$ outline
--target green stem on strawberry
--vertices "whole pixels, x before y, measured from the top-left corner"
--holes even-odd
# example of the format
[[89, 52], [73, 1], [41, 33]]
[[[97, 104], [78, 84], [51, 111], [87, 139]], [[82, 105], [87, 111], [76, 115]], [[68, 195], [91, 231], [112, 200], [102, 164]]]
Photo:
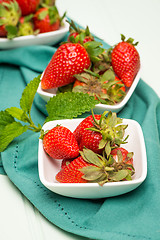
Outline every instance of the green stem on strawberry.
[[86, 182], [95, 182], [102, 186], [107, 182], [114, 182], [126, 180], [131, 180], [135, 172], [135, 170], [132, 164], [128, 164], [127, 161], [128, 161], [128, 157], [126, 157], [123, 161], [119, 156], [117, 160], [115, 160], [111, 152], [108, 157], [105, 157], [95, 153], [92, 150], [84, 148], [82, 152], [81, 150], [80, 153], [82, 157], [89, 165], [78, 170], [85, 174], [81, 177], [86, 180], [88, 181]]

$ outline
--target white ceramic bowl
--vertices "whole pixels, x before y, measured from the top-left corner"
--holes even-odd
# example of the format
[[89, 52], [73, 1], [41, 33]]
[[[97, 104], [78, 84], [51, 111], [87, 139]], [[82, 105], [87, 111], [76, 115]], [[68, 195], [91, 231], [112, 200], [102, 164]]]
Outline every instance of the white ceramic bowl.
[[[97, 113], [102, 113], [107, 110], [110, 111], [115, 112], [119, 112], [126, 104], [129, 100], [133, 93], [140, 79], [140, 71], [139, 71], [134, 80], [130, 88], [128, 89], [124, 98], [122, 101], [114, 105], [98, 104], [95, 106], [94, 111], [95, 115]], [[37, 92], [43, 100], [47, 102], [51, 98], [56, 95], [57, 89], [59, 88], [55, 88], [47, 90], [43, 90], [41, 87], [41, 82], [38, 87]]]
[[[93, 199], [116, 196], [119, 195], [124, 194], [133, 190], [139, 186], [145, 179], [147, 174], [147, 161], [145, 145], [143, 134], [139, 123], [133, 120], [128, 119], [124, 119], [123, 122], [124, 124], [128, 124], [125, 135], [129, 134], [128, 143], [124, 145], [126, 149], [131, 152], [134, 151], [134, 163], [135, 173], [131, 181], [125, 181], [109, 183], [104, 184], [103, 187], [98, 185], [97, 183], [59, 183], [55, 180], [55, 176], [60, 169], [61, 165], [61, 160], [57, 160], [53, 159], [46, 154], [43, 148], [42, 140], [39, 140], [38, 165], [40, 179], [43, 185], [47, 188], [54, 192], [64, 196], [76, 198]], [[60, 124], [68, 128], [73, 132], [76, 126], [84, 119], [80, 118], [71, 120], [67, 119], [63, 120], [59, 120], [48, 122], [43, 126], [43, 130], [48, 130], [54, 127], [58, 124]]]
[[66, 34], [69, 30], [69, 25], [64, 19], [64, 25], [58, 30], [50, 32], [44, 33], [39, 34], [35, 36], [33, 35], [23, 36], [17, 37], [11, 40], [4, 38], [0, 38], [0, 49], [8, 49], [15, 48], [32, 45], [53, 45], [59, 42]]

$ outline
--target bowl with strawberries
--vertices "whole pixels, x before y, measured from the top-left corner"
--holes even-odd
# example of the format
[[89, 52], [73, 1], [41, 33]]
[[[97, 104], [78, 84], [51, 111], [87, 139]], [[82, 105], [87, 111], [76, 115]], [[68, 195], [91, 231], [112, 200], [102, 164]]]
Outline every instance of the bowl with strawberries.
[[0, 29], [0, 49], [7, 49], [14, 48], [31, 45], [43, 44], [48, 45], [52, 45], [60, 42], [67, 33], [69, 29], [69, 24], [65, 20], [65, 13], [61, 16], [57, 8], [54, 0], [42, 0], [44, 1], [34, 0], [23, 1], [21, 0], [0, 0], [0, 5], [1, 11], [0, 18], [1, 22]]
[[131, 191], [137, 188], [145, 180], [147, 173], [147, 161], [145, 145], [142, 129], [136, 120], [118, 118], [115, 112], [106, 111], [100, 115], [91, 113], [93, 114], [85, 118], [69, 119], [50, 121], [44, 124], [39, 141], [38, 162], [39, 176], [43, 185], [50, 190], [58, 194], [69, 197], [87, 199], [93, 199], [117, 196]]
[[63, 93], [68, 91], [76, 93], [81, 92], [85, 94], [88, 94], [97, 100], [94, 111], [98, 113], [106, 110], [118, 112], [122, 109], [129, 100], [133, 93], [140, 79], [140, 56], [135, 46], [137, 45], [132, 38], [125, 39], [124, 35], [121, 35], [121, 41], [113, 47], [106, 49], [103, 48], [103, 44], [92, 36], [88, 28], [84, 29], [78, 28], [72, 20], [70, 23], [70, 33], [67, 42], [61, 44], [59, 48], [56, 50], [41, 77], [41, 81], [37, 91], [40, 96], [46, 101], [60, 93]]

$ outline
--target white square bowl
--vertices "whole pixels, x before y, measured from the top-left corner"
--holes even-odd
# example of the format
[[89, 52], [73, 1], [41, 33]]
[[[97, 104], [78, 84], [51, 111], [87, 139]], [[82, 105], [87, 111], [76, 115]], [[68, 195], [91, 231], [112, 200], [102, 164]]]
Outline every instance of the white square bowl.
[[[110, 111], [115, 112], [119, 112], [126, 104], [129, 100], [133, 93], [140, 79], [140, 71], [139, 71], [136, 76], [130, 88], [127, 89], [126, 94], [122, 101], [114, 105], [98, 104], [96, 105], [94, 109], [94, 113], [96, 113], [100, 114], [107, 110]], [[41, 87], [41, 81], [37, 90], [37, 92], [44, 101], [47, 102], [54, 96], [56, 96], [56, 91], [57, 93], [58, 88], [54, 88], [46, 90], [43, 90]]]
[[17, 37], [11, 40], [10, 40], [6, 38], [0, 38], [0, 49], [8, 49], [17, 48], [25, 46], [36, 45], [53, 45], [61, 41], [62, 38], [66, 35], [69, 30], [69, 25], [64, 19], [64, 25], [60, 27], [61, 28], [55, 31], [45, 33], [41, 33], [35, 36], [34, 35], [30, 35]]
[[[103, 186], [99, 186], [98, 183], [58, 183], [55, 179], [56, 174], [57, 174], [61, 167], [61, 160], [57, 160], [53, 159], [47, 155], [43, 148], [43, 143], [41, 139], [39, 141], [38, 162], [39, 176], [42, 183], [45, 187], [52, 191], [56, 193], [64, 196], [76, 198], [93, 199], [103, 198], [107, 197], [111, 197], [127, 193], [135, 189], [145, 180], [147, 173], [147, 159], [144, 139], [142, 130], [138, 122], [128, 119], [124, 119], [122, 124], [128, 124], [125, 135], [129, 135], [128, 142], [124, 147], [130, 152], [134, 152], [133, 162], [135, 170], [135, 174], [133, 176], [131, 181], [126, 181], [105, 183]], [[73, 132], [76, 126], [84, 119], [80, 118], [78, 119], [74, 119], [70, 120], [70, 119], [51, 121], [46, 123], [43, 127], [44, 131], [49, 130], [59, 124], [68, 128]]]

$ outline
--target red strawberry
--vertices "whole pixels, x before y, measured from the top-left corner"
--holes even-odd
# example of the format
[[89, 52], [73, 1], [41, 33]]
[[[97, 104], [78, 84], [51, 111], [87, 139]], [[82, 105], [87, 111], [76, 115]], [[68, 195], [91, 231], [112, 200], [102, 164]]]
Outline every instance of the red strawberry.
[[48, 131], [45, 135], [41, 137], [43, 140], [43, 146], [45, 151], [53, 158], [57, 159], [70, 158], [74, 158], [78, 156], [79, 154], [79, 149], [78, 144], [73, 134], [70, 130], [65, 127], [57, 125], [57, 126]]
[[91, 150], [87, 149], [84, 149], [82, 153], [81, 151], [81, 156], [75, 159], [70, 163], [58, 172], [56, 176], [56, 180], [61, 183], [80, 183], [95, 182], [102, 186], [107, 182], [113, 182], [118, 181], [129, 180], [133, 179], [131, 177], [134, 173], [134, 167], [128, 168], [127, 170], [128, 164], [127, 166], [125, 162], [119, 161], [115, 161], [115, 159], [109, 155], [107, 159], [105, 156], [98, 155]]
[[81, 45], [77, 43], [68, 43], [61, 45], [57, 50], [53, 56], [45, 71], [44, 72], [41, 82], [42, 89], [48, 89], [63, 86], [68, 84], [74, 81], [75, 80], [74, 75], [83, 72], [84, 70], [89, 68], [91, 62], [88, 54], [85, 48]]
[[79, 27], [75, 25], [75, 24], [71, 19], [71, 22], [67, 22], [70, 24], [70, 33], [68, 37], [68, 42], [79, 43], [83, 44], [84, 43], [91, 41], [95, 40], [94, 39], [94, 38], [91, 34], [89, 30], [88, 25], [84, 31], [84, 29], [80, 29]]
[[[93, 116], [91, 115], [87, 117], [76, 127], [76, 128], [73, 133], [78, 143], [79, 144], [80, 144], [81, 138], [84, 132], [89, 130], [86, 130], [86, 128], [89, 128], [95, 126], [93, 125], [94, 123]], [[94, 115], [94, 116], [96, 120], [100, 120], [101, 116], [102, 115]]]
[[35, 14], [33, 19], [34, 23], [35, 29], [40, 31], [40, 33], [42, 33], [54, 31], [59, 29], [60, 27], [60, 19], [57, 8], [54, 6], [52, 7], [47, 7], [49, 8], [43, 7], [45, 8], [40, 8]]
[[[87, 128], [94, 127], [95, 125], [92, 115], [83, 120], [77, 127], [74, 131], [73, 133], [79, 145], [79, 149], [82, 151], [84, 147], [90, 149], [96, 153], [102, 153], [102, 149], [99, 149], [99, 144], [102, 139], [102, 134], [99, 132], [88, 130], [87, 129]], [[95, 115], [95, 119], [100, 121], [101, 115]]]
[[[118, 157], [117, 152], [118, 151], [120, 151], [122, 155], [122, 161], [126, 163], [127, 164], [129, 164], [133, 166], [133, 157], [128, 157], [130, 156], [128, 154], [130, 153], [125, 149], [121, 147], [117, 147], [119, 148], [116, 148], [111, 151], [111, 156], [112, 154], [114, 158], [116, 161]], [[130, 155], [132, 156], [132, 154]]]
[[61, 169], [63, 169], [70, 164], [73, 160], [74, 159], [63, 159], [61, 165]]
[[22, 14], [23, 16], [31, 14], [31, 13], [35, 13], [36, 10], [40, 2], [40, 0], [16, 0], [18, 3], [21, 9]]
[[135, 46], [138, 43], [133, 44], [133, 39], [131, 39], [131, 38], [126, 41], [125, 42], [125, 38], [122, 34], [122, 42], [118, 43], [113, 49], [112, 53], [111, 54], [111, 63], [114, 71], [119, 78], [122, 79], [122, 80], [125, 85], [125, 86], [129, 87], [131, 86], [134, 79], [140, 68], [140, 57], [138, 52]]
[[79, 146], [80, 151], [81, 149], [82, 151], [84, 147], [85, 147], [92, 150], [94, 152], [100, 154], [102, 153], [103, 149], [99, 149], [99, 145], [101, 140], [102, 140], [102, 134], [99, 132], [93, 131], [87, 130], [89, 131], [85, 131], [82, 136], [81, 139]]
[[90, 166], [93, 165], [88, 163], [81, 157], [83, 156], [80, 156], [72, 161], [72, 162], [59, 172], [58, 173], [56, 176], [56, 180], [61, 183], [87, 183], [87, 180], [83, 179], [82, 177], [84, 174], [80, 171], [78, 170], [84, 167]]
[[[1, 0], [0, 3], [0, 37], [6, 37], [8, 35], [9, 31], [10, 30], [6, 28], [9, 26], [10, 28], [12, 25], [12, 29], [14, 28], [16, 33], [16, 26], [18, 23], [21, 13], [19, 6], [16, 1], [6, 0]], [[13, 30], [11, 30], [11, 31], [13, 35]]]
[[[81, 123], [77, 127], [73, 133], [76, 138], [79, 145], [79, 149], [82, 150], [85, 148], [90, 149], [94, 152], [97, 153], [101, 154], [105, 148], [106, 151], [107, 149], [107, 153], [108, 155], [113, 147], [118, 147], [123, 143], [124, 145], [125, 141], [123, 140], [124, 134], [124, 130], [126, 129], [127, 125], [121, 125], [122, 121], [122, 119], [118, 118], [115, 113], [105, 111], [104, 114], [94, 117], [94, 115], [92, 112], [92, 116], [88, 117]], [[118, 127], [117, 129], [117, 125], [119, 125]], [[105, 113], [106, 115], [108, 113], [106, 117]]]

